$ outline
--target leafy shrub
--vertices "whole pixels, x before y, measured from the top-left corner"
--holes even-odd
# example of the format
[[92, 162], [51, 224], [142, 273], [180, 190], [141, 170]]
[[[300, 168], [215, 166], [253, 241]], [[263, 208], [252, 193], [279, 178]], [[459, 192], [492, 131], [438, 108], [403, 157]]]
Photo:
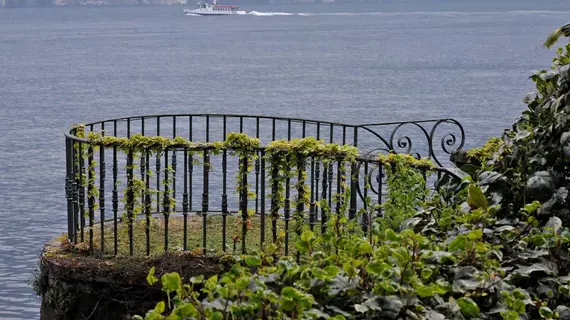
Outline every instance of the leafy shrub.
[[[228, 273], [207, 279], [193, 278], [185, 286], [176, 273], [166, 274], [161, 277], [163, 289], [169, 297], [175, 291], [175, 297], [167, 304], [173, 306], [167, 319], [315, 319], [320, 318], [343, 319], [401, 318], [418, 319], [457, 319], [480, 318], [489, 319], [548, 318], [570, 319], [570, 310], [566, 307], [570, 302], [568, 269], [569, 265], [570, 229], [562, 229], [560, 219], [552, 218], [546, 226], [538, 226], [536, 219], [532, 219], [538, 208], [537, 202], [527, 206], [529, 224], [516, 221], [496, 221], [497, 206], [490, 206], [481, 189], [475, 183], [467, 183], [465, 189], [465, 201], [469, 209], [464, 211], [455, 210], [456, 220], [446, 228], [437, 228], [438, 209], [423, 212], [406, 222], [406, 229], [398, 233], [391, 229], [381, 230], [377, 221], [369, 238], [356, 223], [348, 220], [345, 215], [333, 215], [325, 234], [318, 236], [306, 229], [295, 246], [303, 255], [302, 263], [296, 264], [290, 256], [275, 260], [272, 244], [260, 255], [241, 256]], [[163, 319], [165, 303], [160, 303], [154, 310], [149, 311], [145, 319]], [[151, 283], [157, 280], [152, 273], [149, 277]]]
[[568, 183], [566, 177], [569, 171], [570, 149], [570, 80], [568, 72], [570, 68], [570, 44], [557, 50], [551, 69], [539, 71], [530, 77], [536, 83], [536, 92], [527, 94], [524, 100], [528, 107], [510, 130], [505, 131], [502, 139], [493, 139], [488, 142], [485, 152], [472, 151], [471, 155], [479, 155], [484, 164], [483, 168], [462, 168], [482, 185], [486, 186], [493, 199], [493, 204], [500, 204], [503, 216], [517, 216], [527, 202], [540, 201], [539, 218], [543, 223], [556, 214], [567, 225], [570, 221], [570, 214], [568, 208]]
[[403, 221], [413, 216], [421, 205], [428, 195], [428, 191], [424, 174], [421, 170], [411, 169], [411, 164], [416, 168], [424, 168], [429, 169], [429, 163], [423, 163], [409, 155], [399, 154], [391, 154], [387, 156], [380, 156], [381, 160], [388, 164], [384, 166], [387, 188], [387, 200], [381, 206], [383, 219], [377, 220], [381, 229], [397, 229]]
[[[406, 200], [389, 214], [374, 221], [371, 230], [366, 235], [355, 221], [348, 221], [345, 210], [336, 215], [332, 213], [325, 233], [318, 236], [305, 228], [295, 246], [302, 255], [299, 265], [290, 257], [276, 258], [274, 245], [270, 245], [260, 254], [240, 256], [229, 272], [208, 279], [192, 278], [186, 285], [175, 272], [159, 277], [169, 301], [160, 303], [146, 314], [145, 319], [468, 319], [570, 319], [570, 236], [566, 178], [570, 156], [570, 96], [569, 85], [570, 45], [558, 51], [551, 71], [541, 71], [531, 77], [537, 86], [537, 93], [527, 97], [528, 109], [500, 141], [496, 139], [479, 155], [484, 163], [481, 167], [469, 166], [455, 171], [461, 179], [445, 176], [437, 185], [437, 192], [408, 197], [407, 183], [393, 184], [389, 192]], [[402, 210], [408, 217], [395, 232], [397, 210]], [[398, 173], [413, 180], [415, 174], [405, 164]], [[151, 284], [159, 280], [151, 271], [148, 278]]]

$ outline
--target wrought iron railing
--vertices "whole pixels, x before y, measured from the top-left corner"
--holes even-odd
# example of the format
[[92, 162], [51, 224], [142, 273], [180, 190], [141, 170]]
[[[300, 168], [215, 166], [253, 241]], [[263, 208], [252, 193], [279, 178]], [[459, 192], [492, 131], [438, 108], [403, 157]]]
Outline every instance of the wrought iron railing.
[[[359, 210], [368, 209], [373, 204], [364, 200], [372, 198], [380, 205], [384, 193], [383, 166], [378, 158], [371, 156], [379, 153], [398, 152], [411, 154], [419, 158], [428, 158], [441, 167], [441, 158], [462, 147], [464, 142], [464, 130], [458, 122], [451, 119], [356, 125], [300, 119], [242, 115], [190, 114], [186, 115], [157, 115], [114, 119], [85, 124], [85, 137], [91, 132], [118, 137], [131, 137], [136, 134], [147, 136], [183, 137], [190, 141], [225, 141], [229, 132], [241, 132], [260, 139], [264, 143], [281, 139], [289, 140], [311, 136], [330, 143], [349, 144], [358, 147], [361, 155], [348, 169], [348, 175], [340, 171], [345, 164], [341, 160], [325, 164], [315, 158], [308, 157], [306, 171], [310, 197], [309, 208], [304, 208], [302, 204], [293, 209], [291, 203], [305, 191], [295, 187], [296, 177], [286, 179], [284, 205], [280, 207], [267, 195], [276, 193], [274, 180], [267, 170], [264, 147], [257, 148], [256, 159], [240, 159], [227, 149], [216, 156], [208, 146], [174, 146], [165, 150], [162, 155], [143, 153], [139, 156], [116, 147], [98, 148], [90, 140], [78, 136], [76, 127], [66, 134], [68, 239], [73, 243], [88, 242], [90, 246], [105, 254], [152, 254], [158, 251], [201, 249], [205, 254], [210, 250], [227, 251], [239, 244], [241, 253], [279, 238], [278, 229], [284, 232], [283, 240], [284, 254], [290, 254], [290, 235], [294, 236], [289, 224], [293, 217], [293, 212], [306, 212], [306, 222], [312, 229], [325, 230], [328, 213], [318, 203], [323, 201], [334, 211], [339, 211], [341, 202], [334, 200], [335, 195], [346, 191], [344, 185], [349, 186], [348, 215], [353, 219]], [[250, 185], [254, 195], [250, 200], [246, 194], [234, 192], [230, 187], [238, 173], [239, 161], [245, 161], [242, 165], [254, 165], [250, 173], [240, 175], [237, 185]], [[153, 194], [136, 195], [131, 192], [136, 178], [148, 190], [156, 190]], [[241, 217], [239, 235], [230, 232], [228, 218], [237, 216]], [[219, 226], [220, 235], [214, 249], [209, 241], [211, 225]], [[160, 230], [160, 249], [152, 245], [157, 235], [151, 233], [152, 228]], [[259, 230], [255, 240], [247, 231], [252, 228]], [[435, 175], [447, 174], [445, 169], [434, 169]], [[254, 226], [249, 225], [251, 210], [256, 220]], [[369, 220], [361, 217], [363, 228], [367, 229]], [[141, 204], [139, 213], [132, 205], [137, 201]], [[382, 215], [381, 208], [375, 205], [376, 215]], [[137, 237], [137, 225], [140, 225], [141, 235]], [[168, 228], [175, 224], [180, 227], [175, 230]], [[212, 216], [217, 218], [216, 223], [211, 223]], [[420, 137], [412, 135], [414, 129]], [[161, 221], [152, 220], [159, 215]], [[201, 163], [195, 162], [200, 155]]]

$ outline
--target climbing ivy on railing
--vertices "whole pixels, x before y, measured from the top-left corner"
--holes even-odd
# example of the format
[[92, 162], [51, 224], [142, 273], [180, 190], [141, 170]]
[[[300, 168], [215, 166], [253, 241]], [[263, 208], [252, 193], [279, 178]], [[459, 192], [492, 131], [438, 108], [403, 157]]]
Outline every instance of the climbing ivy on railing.
[[[172, 187], [175, 171], [171, 164], [165, 163], [166, 168], [162, 174], [162, 191], [148, 187], [148, 180], [154, 175], [148, 162], [144, 171], [138, 174], [139, 169], [138, 158], [143, 161], [154, 154], [158, 161], [176, 150], [184, 150], [191, 161], [197, 158], [193, 155], [219, 154], [224, 150], [240, 159], [236, 179], [236, 190], [241, 199], [246, 201], [256, 196], [250, 189], [251, 185], [247, 180], [260, 153], [263, 152], [271, 187], [269, 198], [272, 202], [270, 215], [273, 232], [273, 242], [277, 243], [291, 231], [301, 235], [310, 203], [311, 193], [306, 166], [312, 161], [329, 171], [329, 184], [332, 183], [330, 170], [336, 170], [337, 184], [334, 189], [336, 193], [330, 195], [331, 203], [325, 198], [315, 201], [315, 211], [318, 207], [323, 214], [322, 219], [332, 216], [331, 212], [346, 212], [350, 204], [351, 182], [358, 182], [358, 170], [354, 170], [359, 156], [357, 148], [353, 146], [325, 143], [312, 137], [288, 140], [276, 140], [262, 147], [259, 139], [250, 137], [242, 133], [229, 133], [225, 141], [201, 143], [187, 140], [181, 137], [170, 138], [135, 134], [128, 138], [108, 136], [98, 132], [90, 132], [86, 139], [84, 126], [76, 126], [75, 135], [83, 140], [76, 142], [84, 157], [90, 158], [85, 150], [97, 150], [97, 148], [112, 148], [124, 152], [130, 159], [125, 168], [128, 174], [127, 184], [123, 191], [123, 220], [131, 224], [138, 215], [144, 214], [151, 219], [151, 202], [161, 201], [156, 205], [161, 208], [165, 217], [174, 212], [176, 203]], [[385, 166], [388, 183], [397, 183], [399, 189], [406, 184], [410, 195], [426, 186], [420, 180], [422, 174], [434, 167], [430, 160], [418, 159], [405, 155], [386, 155], [371, 160]], [[388, 203], [384, 207], [384, 214], [393, 221], [400, 211], [406, 209], [408, 197], [388, 189]], [[246, 202], [240, 208], [243, 237], [251, 225], [250, 217], [253, 210], [248, 210]], [[94, 171], [95, 163], [91, 158], [89, 169], [90, 175], [86, 184], [96, 199], [95, 176]], [[417, 175], [408, 178], [399, 176], [404, 165], [417, 168]], [[285, 210], [286, 229], [283, 231], [277, 224], [280, 210]], [[368, 214], [376, 210], [377, 205], [371, 205], [370, 198], [366, 198]], [[288, 222], [291, 217], [294, 222], [292, 228], [288, 229]], [[234, 238], [234, 246], [241, 237], [237, 234]], [[211, 166], [211, 162], [205, 158], [204, 166]], [[334, 229], [340, 228], [339, 219]], [[403, 214], [401, 221], [410, 215]], [[295, 196], [290, 199], [291, 189]], [[291, 209], [293, 216], [288, 216]], [[160, 196], [153, 200], [155, 194]]]
[[425, 200], [429, 192], [427, 187], [426, 178], [429, 174], [429, 170], [434, 167], [429, 160], [416, 159], [410, 155], [398, 154], [385, 155], [379, 156], [380, 160], [384, 163], [384, 168], [387, 178], [388, 200], [381, 205], [384, 219], [380, 222], [382, 229], [398, 229], [401, 223], [415, 214], [420, 206]]

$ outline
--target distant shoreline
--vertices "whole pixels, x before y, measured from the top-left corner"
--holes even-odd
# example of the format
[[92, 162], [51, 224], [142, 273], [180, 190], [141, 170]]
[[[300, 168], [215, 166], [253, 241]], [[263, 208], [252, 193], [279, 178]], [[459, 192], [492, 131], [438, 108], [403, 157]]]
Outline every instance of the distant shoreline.
[[[19, 8], [42, 7], [85, 7], [120, 6], [161, 6], [184, 5], [188, 5], [188, 0], [0, 0], [0, 8]], [[355, 1], [347, 0], [260, 0], [256, 1], [249, 1], [243, 4], [241, 0], [235, 2], [240, 5], [251, 4], [316, 4], [339, 3], [352, 3]], [[376, 1], [361, 0], [357, 2], [374, 2]]]

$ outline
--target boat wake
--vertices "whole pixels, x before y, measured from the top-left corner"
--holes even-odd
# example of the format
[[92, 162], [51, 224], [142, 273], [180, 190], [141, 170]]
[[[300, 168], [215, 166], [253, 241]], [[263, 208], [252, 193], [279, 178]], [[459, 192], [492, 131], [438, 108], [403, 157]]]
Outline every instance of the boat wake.
[[279, 12], [262, 12], [252, 11], [247, 13], [249, 14], [247, 15], [258, 16], [284, 16], [301, 15], [305, 15], [303, 14], [297, 13]]
[[452, 11], [430, 12], [425, 12], [421, 11], [415, 12], [347, 12], [325, 13], [304, 13], [282, 12], [264, 12], [252, 11], [247, 13], [246, 15], [263, 17], [280, 16], [356, 16], [408, 16], [413, 15], [436, 16], [460, 16], [483, 15], [527, 15], [531, 14], [556, 15], [568, 15], [570, 12], [554, 11], [545, 11], [530, 10], [526, 11], [514, 11], [492, 12], [456, 12]]
[[[236, 12], [235, 15], [242, 15], [262, 17], [285, 16], [304, 16], [308, 17], [319, 16], [419, 16], [435, 16], [446, 17], [469, 16], [501, 15], [521, 16], [524, 15], [570, 15], [570, 12], [566, 11], [548, 11], [529, 10], [525, 11], [514, 11], [492, 12], [456, 12], [452, 11], [430, 12], [421, 11], [413, 12], [346, 12], [324, 13], [306, 13], [284, 12], [261, 12], [257, 11], [245, 12]], [[195, 14], [189, 11], [185, 11], [186, 16], [200, 16], [199, 14]]]

